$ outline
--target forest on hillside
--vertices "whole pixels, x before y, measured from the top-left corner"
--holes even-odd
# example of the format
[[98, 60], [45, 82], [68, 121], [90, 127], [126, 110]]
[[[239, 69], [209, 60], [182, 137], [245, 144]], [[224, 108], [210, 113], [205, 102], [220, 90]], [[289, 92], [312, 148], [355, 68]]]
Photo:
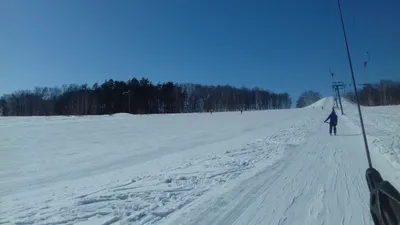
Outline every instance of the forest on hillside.
[[[381, 80], [379, 83], [375, 83], [363, 86], [363, 87], [358, 89], [359, 95], [359, 100], [361, 105], [368, 106], [372, 106], [395, 105], [400, 105], [400, 81], [385, 80]], [[354, 91], [350, 91], [345, 93], [345, 97], [351, 101], [356, 102], [356, 97]]]
[[5, 95], [0, 98], [0, 115], [7, 116], [82, 115], [96, 115], [120, 113], [122, 112], [136, 114], [180, 113], [233, 111], [242, 110], [256, 110], [279, 109], [290, 108], [292, 103], [289, 94], [285, 93], [275, 93], [258, 88], [237, 88], [227, 85], [222, 85], [215, 86], [195, 84], [178, 84], [169, 82], [154, 84], [146, 78], [139, 79], [134, 78], [127, 81], [121, 81], [107, 80], [101, 84], [96, 83], [91, 86], [86, 84], [80, 85], [75, 84], [65, 85], [61, 87], [37, 87], [32, 90], [24, 90]]

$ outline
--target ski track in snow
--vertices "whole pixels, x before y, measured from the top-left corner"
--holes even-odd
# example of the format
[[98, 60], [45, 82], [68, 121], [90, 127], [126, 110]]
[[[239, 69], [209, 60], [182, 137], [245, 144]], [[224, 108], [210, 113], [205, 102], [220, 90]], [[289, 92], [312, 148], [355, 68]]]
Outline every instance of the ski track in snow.
[[[363, 151], [352, 150], [347, 148], [348, 143], [352, 139], [348, 137], [343, 138], [317, 135], [321, 132], [326, 132], [326, 126], [319, 130], [316, 135], [310, 137], [306, 144], [292, 148], [290, 153], [286, 155], [274, 165], [265, 169], [242, 183], [239, 187], [221, 196], [216, 196], [204, 204], [202, 212], [188, 220], [183, 218], [190, 218], [189, 215], [193, 216], [194, 212], [190, 212], [186, 215], [170, 224], [288, 224], [371, 224], [368, 208], [369, 196], [363, 173], [367, 165], [366, 162], [355, 163], [359, 158], [364, 159]], [[351, 130], [341, 125], [343, 132]]]
[[[33, 187], [43, 181], [54, 182], [54, 187], [48, 187], [45, 182], [41, 192], [23, 190], [25, 195], [11, 193], [11, 195], [4, 197], [5, 201], [13, 205], [9, 211], [4, 213], [8, 220], [1, 223], [26, 224], [111, 224], [115, 223], [124, 224], [152, 224], [158, 222], [164, 218], [199, 198], [217, 186], [223, 186], [228, 180], [239, 180], [242, 174], [267, 165], [272, 164], [283, 155], [286, 146], [292, 146], [300, 144], [304, 136], [303, 126], [309, 123], [312, 118], [308, 117], [274, 133], [264, 138], [260, 138], [238, 147], [224, 150], [219, 150], [219, 154], [212, 153], [206, 154], [201, 154], [175, 161], [172, 166], [165, 166], [160, 173], [132, 177], [126, 182], [116, 185], [105, 185], [106, 187], [87, 192], [69, 187], [67, 183], [58, 181], [52, 177], [41, 179], [32, 183]], [[86, 180], [93, 183], [94, 180]], [[64, 190], [65, 194], [60, 194]], [[85, 185], [81, 188], [86, 189]]]
[[[177, 167], [167, 168], [163, 174], [141, 177], [135, 177], [131, 182], [95, 192], [82, 195], [75, 198], [72, 206], [55, 209], [51, 207], [46, 207], [39, 209], [26, 209], [26, 214], [18, 217], [15, 224], [62, 224], [84, 222], [92, 217], [107, 216], [103, 224], [111, 224], [118, 221], [122, 224], [141, 223], [154, 223], [158, 221], [191, 202], [211, 189], [214, 185], [222, 185], [228, 180], [235, 179], [245, 171], [253, 167], [260, 161], [264, 160], [268, 163], [273, 163], [275, 159], [281, 157], [282, 151], [285, 146], [298, 145], [302, 139], [303, 133], [302, 126], [310, 121], [303, 121], [296, 125], [264, 139], [257, 140], [237, 149], [231, 149], [220, 155], [210, 155], [204, 158], [194, 158], [181, 162], [177, 162]], [[198, 168], [202, 172], [186, 172]], [[46, 204], [47, 201], [38, 204]]]
[[[365, 115], [364, 121], [366, 130], [370, 140], [371, 145], [375, 146], [379, 151], [381, 153], [387, 157], [394, 167], [400, 170], [400, 107], [396, 106], [388, 106], [384, 107], [362, 107]], [[356, 127], [360, 127], [359, 123], [360, 124], [357, 112], [354, 109], [350, 111], [348, 116]], [[357, 107], [354, 105], [346, 102], [345, 107], [351, 109]]]
[[[12, 119], [0, 127], [0, 147], [7, 147], [7, 143], [14, 143], [13, 147], [0, 151], [0, 158], [9, 157], [7, 161], [2, 161], [0, 167], [0, 224], [43, 225], [76, 224], [80, 225], [143, 224], [277, 224], [372, 224], [368, 210], [369, 196], [364, 176], [367, 165], [354, 107], [349, 103], [344, 102], [350, 113], [339, 117], [338, 136], [333, 138], [327, 134], [327, 126], [323, 122], [332, 106], [332, 98], [327, 98], [305, 109], [274, 111], [262, 113], [246, 112], [242, 115], [223, 113], [193, 115], [198, 121], [187, 115], [148, 116], [164, 126], [169, 126], [180, 120], [182, 125], [178, 125], [177, 132], [163, 133], [163, 127], [132, 131], [135, 139], [131, 143], [124, 140], [132, 137], [126, 134], [115, 134], [123, 137], [107, 143], [101, 140], [101, 131], [91, 130], [99, 134], [93, 139], [91, 151], [100, 151], [99, 156], [92, 152], [70, 150], [62, 153], [62, 157], [70, 157], [71, 161], [62, 161], [58, 152], [49, 154], [50, 159], [35, 161], [34, 165], [28, 165], [19, 171], [13, 171], [22, 164], [14, 151], [20, 148], [28, 149], [27, 143], [20, 143], [28, 132], [18, 137], [18, 130], [11, 130], [7, 136], [6, 129], [10, 131], [12, 122], [22, 129], [26, 129], [36, 122], [34, 118]], [[376, 112], [366, 113], [368, 126], [373, 127], [367, 131], [375, 134], [376, 140], [371, 141], [380, 152], [386, 155], [392, 153], [393, 157], [389, 158], [395, 164], [398, 156], [399, 138], [389, 144], [381, 142], [388, 137], [397, 137], [400, 127], [399, 123], [394, 123], [392, 111], [381, 108]], [[85, 130], [85, 126], [76, 128], [81, 123], [93, 123], [93, 117], [49, 118], [45, 126], [55, 127], [54, 132], [65, 135], [61, 129], [69, 128]], [[93, 145], [102, 149], [118, 144], [138, 145], [136, 154], [124, 156], [124, 150], [115, 149], [116, 157], [106, 151], [102, 152]], [[133, 117], [126, 115], [118, 115], [114, 117], [103, 117], [101, 121], [119, 122], [129, 128], [127, 121]], [[50, 170], [55, 168], [52, 159], [64, 166], [72, 166], [59, 172]], [[159, 143], [155, 145], [152, 140], [140, 139], [145, 133]], [[189, 123], [194, 126], [192, 130], [178, 131]], [[219, 121], [231, 122], [238, 119], [237, 124], [224, 126]], [[146, 124], [150, 120], [135, 120], [134, 125]], [[78, 145], [85, 142], [86, 133], [77, 141]], [[71, 142], [78, 136], [64, 136]], [[145, 151], [139, 147], [148, 146], [151, 151]], [[28, 157], [35, 157], [35, 152], [28, 152]], [[98, 126], [108, 127], [107, 122]], [[66, 142], [66, 146], [76, 146]], [[167, 146], [177, 148], [169, 150]], [[100, 147], [101, 142], [106, 146]], [[256, 119], [249, 120], [250, 116]]]

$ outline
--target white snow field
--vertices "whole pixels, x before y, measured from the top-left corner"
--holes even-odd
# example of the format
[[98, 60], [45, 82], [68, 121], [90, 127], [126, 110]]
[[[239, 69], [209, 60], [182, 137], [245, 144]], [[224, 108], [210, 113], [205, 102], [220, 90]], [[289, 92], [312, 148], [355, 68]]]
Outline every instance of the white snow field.
[[[339, 116], [338, 136], [329, 136], [328, 125], [323, 122], [330, 112], [333, 102], [332, 98], [326, 98], [307, 108], [298, 109], [245, 112], [163, 115], [136, 116], [125, 114], [109, 116], [0, 118], [0, 224], [43, 225], [75, 224], [80, 225], [143, 224], [213, 224], [224, 225], [237, 224], [306, 225], [372, 224], [369, 212], [369, 194], [364, 176], [367, 163], [356, 106], [344, 101], [345, 116]], [[395, 187], [400, 188], [400, 106], [363, 108], [373, 164]]]

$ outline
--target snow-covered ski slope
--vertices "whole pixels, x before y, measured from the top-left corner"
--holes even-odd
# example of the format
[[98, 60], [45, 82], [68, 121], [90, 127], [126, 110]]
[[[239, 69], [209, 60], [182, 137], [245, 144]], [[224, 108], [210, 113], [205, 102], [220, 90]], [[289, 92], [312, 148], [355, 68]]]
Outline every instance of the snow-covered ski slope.
[[[323, 123], [330, 111], [333, 103], [332, 98], [326, 98], [305, 109], [275, 110], [258, 112], [166, 115], [135, 116], [124, 114], [109, 116], [0, 118], [0, 224], [39, 224], [44, 225], [73, 224], [83, 225], [114, 224], [277, 224], [281, 224], [372, 224], [368, 210], [369, 196], [364, 176], [367, 163], [355, 105], [344, 101], [345, 116], [339, 116], [338, 136], [329, 136], [327, 124]], [[373, 162], [385, 178], [400, 189], [400, 106], [363, 108]]]

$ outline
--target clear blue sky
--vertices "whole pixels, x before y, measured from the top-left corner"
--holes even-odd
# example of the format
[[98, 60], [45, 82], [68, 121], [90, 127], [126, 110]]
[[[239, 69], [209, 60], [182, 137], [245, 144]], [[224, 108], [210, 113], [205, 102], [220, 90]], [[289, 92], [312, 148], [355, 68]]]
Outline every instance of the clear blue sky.
[[[337, 79], [349, 82], [350, 76], [336, 0], [262, 0], [258, 1], [230, 0], [129, 0], [125, 1], [81, 0], [39, 0], [35, 1], [1, 0], [0, 8], [0, 94], [8, 93], [18, 89], [31, 89], [36, 86], [58, 86], [64, 84], [102, 82], [106, 79], [127, 80], [133, 77], [146, 77], [156, 83], [160, 81], [189, 82], [207, 84], [226, 84], [251, 87], [257, 86], [277, 92], [287, 91], [295, 101], [302, 90], [309, 89], [319, 91], [324, 95], [331, 95], [329, 67], [335, 72]], [[400, 0], [342, 0], [342, 6], [358, 82], [364, 82], [363, 65], [368, 50], [372, 55], [367, 70], [368, 80], [373, 81], [381, 79], [400, 79]]]

